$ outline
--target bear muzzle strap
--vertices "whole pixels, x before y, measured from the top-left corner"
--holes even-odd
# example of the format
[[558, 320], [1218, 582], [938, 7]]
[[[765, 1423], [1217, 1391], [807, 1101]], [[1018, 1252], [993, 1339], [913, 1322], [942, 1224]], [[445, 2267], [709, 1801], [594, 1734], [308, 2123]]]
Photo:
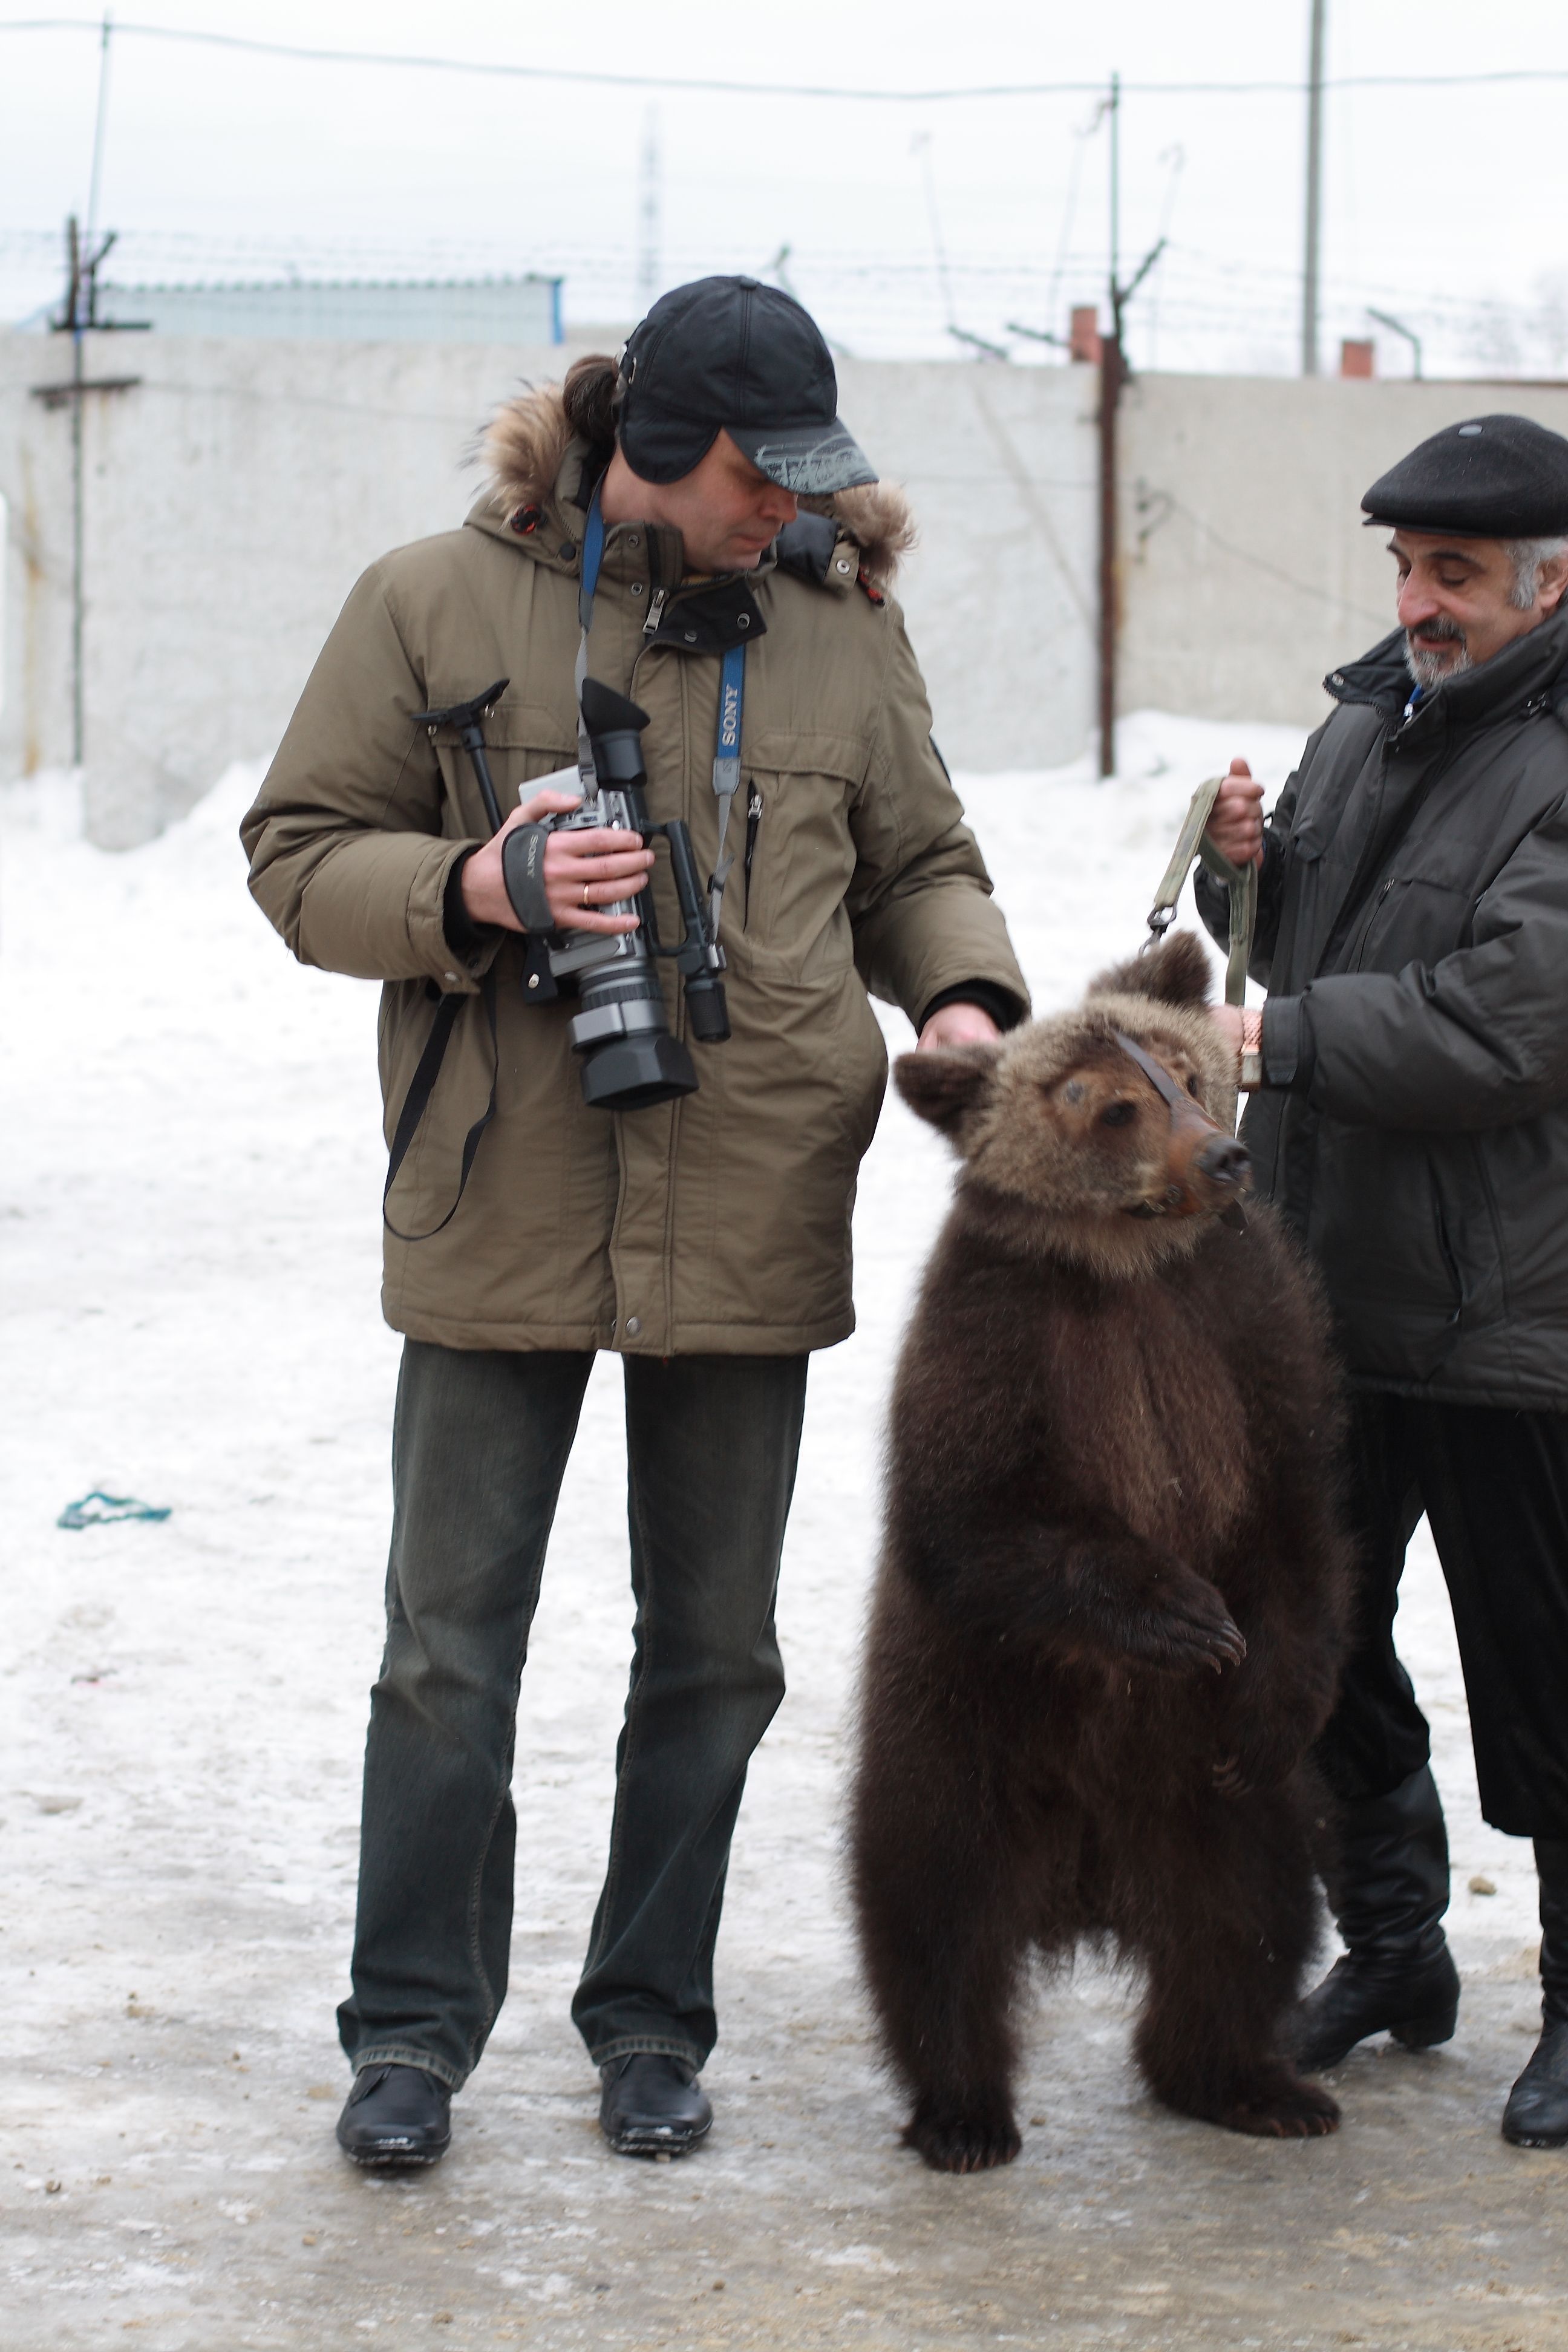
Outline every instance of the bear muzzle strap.
[[1123, 1032], [1112, 1032], [1117, 1045], [1135, 1063], [1168, 1107], [1171, 1124], [1168, 1182], [1162, 1201], [1145, 1199], [1131, 1205], [1125, 1213], [1142, 1218], [1214, 1213], [1238, 1232], [1246, 1233], [1246, 1220], [1237, 1196], [1251, 1169], [1246, 1148], [1223, 1129], [1177, 1083], [1163, 1066]]

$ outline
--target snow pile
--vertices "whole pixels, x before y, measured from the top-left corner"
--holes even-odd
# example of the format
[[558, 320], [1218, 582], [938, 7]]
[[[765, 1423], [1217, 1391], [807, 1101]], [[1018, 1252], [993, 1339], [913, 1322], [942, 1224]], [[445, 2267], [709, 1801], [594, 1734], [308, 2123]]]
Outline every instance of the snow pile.
[[[296, 967], [247, 897], [235, 828], [259, 772], [234, 768], [187, 820], [143, 849], [110, 856], [81, 843], [69, 779], [39, 779], [0, 796], [0, 982], [3, 986], [6, 1385], [5, 1788], [14, 1827], [0, 1916], [27, 1921], [40, 1885], [51, 1887], [50, 1969], [18, 1981], [12, 2031], [37, 2053], [76, 2042], [133, 1990], [226, 2056], [237, 2016], [297, 2042], [331, 2075], [331, 2005], [344, 1989], [365, 1689], [376, 1664], [388, 1510], [386, 1454], [398, 1344], [378, 1320], [379, 1200], [384, 1164], [374, 1070], [375, 989]], [[722, 1957], [725, 1999], [739, 2011], [811, 1964], [848, 1971], [836, 1876], [843, 1720], [873, 1547], [879, 1422], [907, 1298], [947, 1198], [947, 1160], [936, 1139], [891, 1100], [866, 1168], [858, 1217], [859, 1333], [817, 1362], [780, 1612], [793, 1693], [758, 1762], [738, 1845]], [[582, 2073], [563, 2016], [602, 1862], [629, 1625], [617, 1372], [597, 1366], [558, 1520], [522, 1704], [518, 1774], [522, 1814], [516, 1977], [497, 2047], [543, 2032], [567, 2083]], [[1192, 787], [1242, 751], [1273, 792], [1300, 747], [1293, 730], [1212, 726], [1144, 713], [1123, 725], [1121, 775], [1102, 785], [1088, 769], [959, 780], [1041, 1008], [1072, 1000], [1094, 969], [1133, 949]], [[1462, 1696], [1439, 1580], [1422, 1538], [1400, 1633], [1436, 1729], [1455, 1839], [1457, 1945], [1468, 1965], [1511, 1965], [1534, 1931], [1529, 1849], [1487, 1832], [1477, 1817]], [[95, 1486], [173, 1509], [167, 1521], [58, 1529], [57, 1514]], [[1493, 1898], [1465, 1892], [1475, 1871], [1498, 1884]]]

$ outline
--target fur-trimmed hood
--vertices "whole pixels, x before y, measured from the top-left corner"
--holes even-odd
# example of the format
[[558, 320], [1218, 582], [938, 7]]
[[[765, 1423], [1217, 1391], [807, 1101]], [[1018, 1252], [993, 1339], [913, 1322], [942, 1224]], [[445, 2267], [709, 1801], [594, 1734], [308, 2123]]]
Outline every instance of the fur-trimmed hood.
[[[506, 518], [527, 506], [546, 506], [555, 492], [558, 477], [573, 439], [559, 384], [531, 388], [502, 405], [486, 430], [480, 445], [490, 503]], [[890, 587], [900, 562], [916, 546], [918, 534], [906, 494], [891, 484], [876, 483], [839, 492], [829, 498], [802, 498], [801, 509], [836, 520], [860, 549], [862, 571], [876, 587]]]

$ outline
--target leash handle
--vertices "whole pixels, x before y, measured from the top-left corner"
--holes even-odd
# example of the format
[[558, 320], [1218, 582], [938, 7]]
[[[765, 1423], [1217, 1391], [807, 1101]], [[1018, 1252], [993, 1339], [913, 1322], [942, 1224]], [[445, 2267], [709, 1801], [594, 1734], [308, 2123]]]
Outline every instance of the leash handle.
[[1145, 949], [1157, 943], [1171, 925], [1194, 861], [1199, 855], [1205, 830], [1222, 780], [1215, 778], [1200, 784], [1193, 795], [1167, 866], [1147, 919], [1149, 937], [1144, 943]]
[[1238, 867], [1218, 852], [1207, 837], [1206, 829], [1223, 779], [1215, 777], [1201, 784], [1193, 795], [1170, 860], [1147, 919], [1148, 934], [1143, 950], [1157, 944], [1172, 923], [1189, 873], [1196, 858], [1228, 889], [1230, 916], [1225, 1002], [1237, 1007], [1243, 1004], [1256, 926], [1258, 868], [1252, 864]]
[[[1157, 944], [1170, 927], [1194, 859], [1227, 888], [1229, 919], [1225, 1001], [1238, 1008], [1245, 1003], [1247, 971], [1251, 958], [1257, 919], [1258, 870], [1256, 865], [1236, 866], [1215, 848], [1205, 831], [1223, 780], [1215, 776], [1200, 784], [1193, 795], [1170, 860], [1150, 911], [1144, 950]], [[1216, 1116], [1234, 1132], [1237, 1122], [1237, 1098], [1232, 1093], [1226, 1105], [1216, 1106]]]

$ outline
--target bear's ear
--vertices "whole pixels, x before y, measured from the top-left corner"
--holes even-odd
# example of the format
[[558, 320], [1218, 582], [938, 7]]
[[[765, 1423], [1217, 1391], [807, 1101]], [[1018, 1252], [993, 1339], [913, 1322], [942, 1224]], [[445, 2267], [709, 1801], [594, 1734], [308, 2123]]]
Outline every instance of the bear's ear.
[[974, 1043], [954, 1047], [905, 1053], [894, 1062], [893, 1074], [898, 1091], [911, 1109], [956, 1142], [968, 1119], [988, 1099], [1000, 1047], [993, 1043]]
[[1158, 946], [1100, 974], [1090, 984], [1088, 995], [1131, 994], [1171, 1004], [1204, 1004], [1210, 999], [1211, 965], [1201, 938], [1188, 929], [1170, 933]]

